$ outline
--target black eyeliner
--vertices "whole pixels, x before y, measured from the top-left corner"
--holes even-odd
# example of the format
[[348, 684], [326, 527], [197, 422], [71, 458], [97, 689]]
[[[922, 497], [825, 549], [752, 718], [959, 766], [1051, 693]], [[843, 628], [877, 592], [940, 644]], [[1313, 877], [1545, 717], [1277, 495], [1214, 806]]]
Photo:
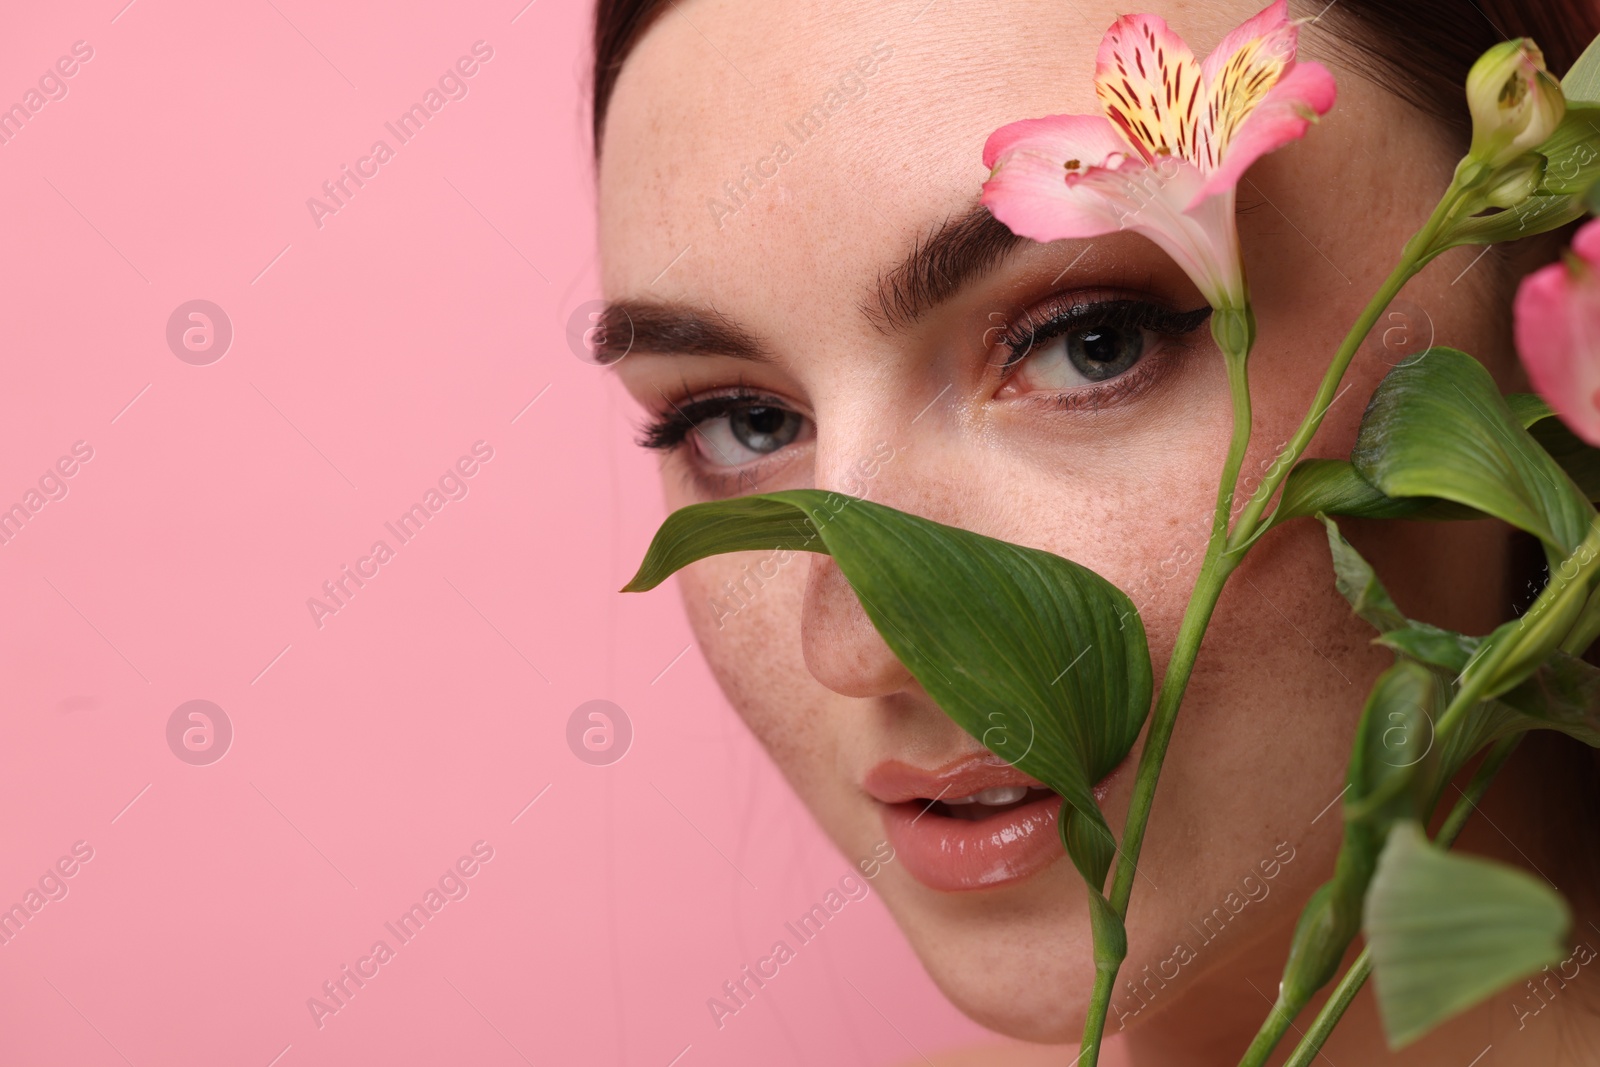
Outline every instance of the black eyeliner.
[[1178, 312], [1147, 301], [1117, 299], [1086, 301], [1067, 305], [1051, 312], [1041, 321], [1034, 321], [1031, 312], [1009, 330], [1002, 341], [1010, 351], [1001, 369], [1003, 373], [1010, 370], [1038, 344], [1074, 330], [1090, 327], [1114, 327], [1146, 329], [1174, 337], [1187, 335], [1200, 327], [1210, 316], [1212, 309], [1208, 306], [1185, 312]]
[[683, 404], [673, 404], [670, 410], [654, 418], [642, 428], [636, 441], [638, 446], [654, 450], [669, 451], [681, 445], [698, 425], [744, 407], [761, 406], [789, 409], [775, 397], [750, 391], [742, 391], [693, 400]]

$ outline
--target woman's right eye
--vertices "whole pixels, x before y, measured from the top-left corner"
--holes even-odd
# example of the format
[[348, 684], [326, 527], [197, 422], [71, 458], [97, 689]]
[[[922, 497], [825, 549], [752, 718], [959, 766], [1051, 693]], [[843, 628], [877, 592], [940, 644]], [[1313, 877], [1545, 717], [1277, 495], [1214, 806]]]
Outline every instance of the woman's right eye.
[[647, 447], [670, 451], [691, 443], [697, 461], [706, 467], [731, 469], [753, 464], [788, 447], [815, 438], [814, 422], [783, 404], [773, 397], [742, 393], [704, 398], [670, 406], [670, 410], [646, 428], [640, 443]]
[[752, 404], [700, 422], [695, 427], [695, 445], [703, 460], [710, 465], [736, 467], [757, 461], [809, 436], [810, 421], [797, 413], [771, 404]]

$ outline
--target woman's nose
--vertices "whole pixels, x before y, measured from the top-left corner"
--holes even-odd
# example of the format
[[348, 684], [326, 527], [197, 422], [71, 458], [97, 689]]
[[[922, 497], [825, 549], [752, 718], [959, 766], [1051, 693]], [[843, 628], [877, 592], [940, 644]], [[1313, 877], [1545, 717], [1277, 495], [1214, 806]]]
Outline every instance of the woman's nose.
[[[890, 695], [914, 684], [914, 679], [882, 639], [836, 562], [828, 555], [812, 555], [806, 584], [801, 617], [803, 656], [811, 675], [831, 690], [850, 697], [874, 697]], [[813, 483], [817, 488], [854, 497], [862, 497], [919, 514], [926, 513], [907, 502], [898, 502], [895, 487], [905, 488], [913, 483], [904, 446], [885, 440], [857, 440], [850, 443], [819, 442]]]
[[804, 657], [807, 668], [817, 680], [835, 692], [852, 697], [878, 697], [892, 694], [912, 685], [912, 676], [882, 639], [835, 561], [830, 556], [814, 555], [811, 560], [804, 596], [801, 622]]

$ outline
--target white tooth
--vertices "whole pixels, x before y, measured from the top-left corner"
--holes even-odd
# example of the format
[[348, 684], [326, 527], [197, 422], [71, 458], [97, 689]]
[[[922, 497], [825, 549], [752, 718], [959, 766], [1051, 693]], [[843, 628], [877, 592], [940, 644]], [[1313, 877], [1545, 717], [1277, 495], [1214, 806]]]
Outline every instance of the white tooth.
[[966, 797], [952, 798], [947, 798], [943, 800], [944, 804], [952, 806], [968, 805], [976, 802], [975, 798], [971, 796]]
[[973, 795], [973, 799], [982, 804], [998, 806], [1014, 803], [1024, 798], [1028, 792], [1027, 787], [1019, 786], [999, 786], [982, 790]]

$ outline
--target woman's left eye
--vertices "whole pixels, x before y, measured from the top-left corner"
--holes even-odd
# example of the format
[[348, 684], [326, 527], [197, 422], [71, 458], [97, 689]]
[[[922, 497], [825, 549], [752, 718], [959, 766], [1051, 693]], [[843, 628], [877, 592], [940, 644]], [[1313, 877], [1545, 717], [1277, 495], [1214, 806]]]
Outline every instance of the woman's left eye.
[[1174, 312], [1150, 303], [1122, 300], [1074, 304], [1054, 311], [1042, 324], [1026, 324], [1006, 340], [1005, 372], [1008, 376], [1001, 395], [1017, 395], [1030, 392], [1064, 392], [1109, 381], [1127, 374], [1170, 339], [1192, 332], [1209, 316], [1209, 307], [1189, 312]]
[[1059, 390], [1106, 381], [1126, 372], [1142, 359], [1152, 344], [1146, 330], [1115, 326], [1077, 329], [1038, 344], [1025, 359], [1013, 380], [1024, 379], [1019, 384], [1031, 389]]

